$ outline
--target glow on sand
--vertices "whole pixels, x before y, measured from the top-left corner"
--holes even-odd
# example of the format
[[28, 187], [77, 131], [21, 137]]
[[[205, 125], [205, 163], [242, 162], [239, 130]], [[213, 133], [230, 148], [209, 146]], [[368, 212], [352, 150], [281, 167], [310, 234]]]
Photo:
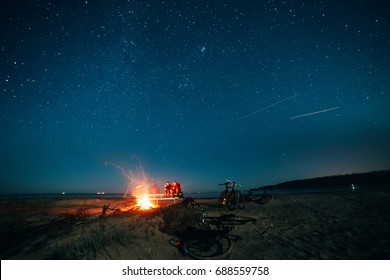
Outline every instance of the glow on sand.
[[149, 198], [149, 194], [157, 193], [157, 189], [155, 185], [149, 181], [147, 177], [141, 162], [137, 156], [133, 155], [132, 158], [138, 161], [139, 165], [138, 165], [135, 173], [130, 170], [126, 172], [122, 167], [113, 163], [109, 161], [105, 161], [105, 165], [111, 165], [121, 170], [122, 174], [128, 179], [128, 183], [127, 188], [124, 194], [125, 199], [131, 191], [131, 195], [137, 199], [137, 203], [135, 206], [136, 209], [142, 210], [146, 210], [157, 207], [155, 204], [153, 204]]

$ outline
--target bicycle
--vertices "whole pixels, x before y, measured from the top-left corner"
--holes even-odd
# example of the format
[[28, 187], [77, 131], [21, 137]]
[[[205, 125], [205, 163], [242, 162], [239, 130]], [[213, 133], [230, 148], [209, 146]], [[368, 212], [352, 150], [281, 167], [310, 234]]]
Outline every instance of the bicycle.
[[221, 192], [218, 198], [218, 207], [220, 208], [225, 206], [226, 205], [229, 210], [233, 210], [237, 207], [241, 209], [245, 209], [245, 201], [244, 197], [240, 191], [236, 189], [235, 190], [235, 186], [241, 186], [240, 184], [234, 183], [236, 182], [230, 180], [226, 180], [225, 183], [220, 184], [218, 185], [223, 185], [225, 186], [225, 190]]
[[177, 236], [170, 240], [171, 245], [175, 244], [183, 255], [196, 259], [214, 259], [221, 258], [227, 254], [231, 249], [232, 245], [232, 241], [236, 242], [241, 239], [239, 236], [235, 236], [230, 234], [235, 225], [242, 225], [246, 223], [256, 223], [256, 218], [237, 216], [233, 214], [222, 215], [218, 217], [207, 217], [201, 208], [201, 218], [199, 224], [200, 228], [189, 227], [183, 234], [177, 234]]
[[[249, 199], [256, 202], [261, 204], [265, 204], [272, 200], [273, 199], [273, 195], [267, 193], [265, 188], [264, 187], [253, 190], [250, 190], [248, 195]], [[261, 193], [256, 193], [254, 192], [259, 192], [257, 191], [261, 191]]]
[[201, 206], [191, 197], [190, 197], [186, 199], [181, 202], [181, 205], [183, 205], [187, 208], [199, 208], [200, 210]]

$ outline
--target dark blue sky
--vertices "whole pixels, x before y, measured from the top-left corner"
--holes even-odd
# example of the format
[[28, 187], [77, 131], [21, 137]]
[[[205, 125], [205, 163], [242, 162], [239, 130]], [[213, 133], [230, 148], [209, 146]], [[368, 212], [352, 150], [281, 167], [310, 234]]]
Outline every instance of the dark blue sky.
[[0, 58], [0, 174], [1, 193], [56, 192], [124, 192], [127, 182], [118, 169], [103, 164], [107, 160], [134, 171], [138, 163], [130, 158], [134, 153], [140, 159], [149, 178], [162, 186], [165, 180], [178, 180], [185, 191], [219, 190], [218, 184], [228, 178], [239, 182], [247, 188], [289, 180], [390, 168], [390, 48], [389, 4], [385, 1], [142, 1], [12, 1], [1, 1]]

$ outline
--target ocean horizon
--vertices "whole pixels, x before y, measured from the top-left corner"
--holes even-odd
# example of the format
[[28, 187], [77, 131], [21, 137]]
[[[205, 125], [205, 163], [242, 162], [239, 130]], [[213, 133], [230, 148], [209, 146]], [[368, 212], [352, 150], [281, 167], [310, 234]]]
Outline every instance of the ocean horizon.
[[[301, 194], [308, 193], [338, 192], [341, 191], [357, 191], [380, 190], [385, 188], [387, 186], [352, 185], [345, 185], [333, 186], [292, 188], [280, 187], [264, 188], [268, 194], [276, 195]], [[86, 193], [71, 193], [62, 192], [58, 193], [34, 193], [12, 194], [0, 194], [0, 199], [35, 199], [50, 198], [54, 199], [58, 198], [94, 198], [98, 199], [109, 198], [115, 199], [116, 198], [131, 198], [133, 195], [126, 195], [122, 193], [114, 193], [98, 192], [94, 193], [90, 192]], [[221, 191], [207, 191], [205, 192], [184, 192], [184, 198], [218, 198]], [[239, 190], [245, 195], [248, 194], [249, 190], [244, 189]], [[261, 190], [259, 190], [255, 192], [261, 193]]]

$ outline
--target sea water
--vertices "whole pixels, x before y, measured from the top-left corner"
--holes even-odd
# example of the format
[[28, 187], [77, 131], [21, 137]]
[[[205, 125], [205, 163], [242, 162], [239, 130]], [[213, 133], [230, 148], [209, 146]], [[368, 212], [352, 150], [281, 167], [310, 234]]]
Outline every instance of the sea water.
[[[352, 185], [325, 186], [319, 187], [281, 187], [275, 186], [262, 188], [269, 194], [276, 195], [303, 194], [306, 193], [317, 193], [332, 192], [349, 191], [353, 192], [358, 191], [373, 191], [382, 190], [389, 187], [385, 186], [380, 186], [358, 185], [350, 184]], [[73, 198], [92, 199], [97, 198], [106, 199], [115, 198], [119, 199], [125, 196], [121, 193], [38, 193], [36, 194], [12, 194], [0, 195], [0, 199], [40, 199], [44, 198], [48, 199]], [[222, 191], [211, 191], [207, 192], [184, 192], [184, 198], [192, 197], [193, 198], [218, 198], [221, 192]], [[240, 188], [241, 193], [245, 195], [249, 193], [250, 189]], [[253, 192], [256, 194], [261, 194], [262, 190], [258, 190]], [[259, 188], [253, 188], [254, 190]]]

